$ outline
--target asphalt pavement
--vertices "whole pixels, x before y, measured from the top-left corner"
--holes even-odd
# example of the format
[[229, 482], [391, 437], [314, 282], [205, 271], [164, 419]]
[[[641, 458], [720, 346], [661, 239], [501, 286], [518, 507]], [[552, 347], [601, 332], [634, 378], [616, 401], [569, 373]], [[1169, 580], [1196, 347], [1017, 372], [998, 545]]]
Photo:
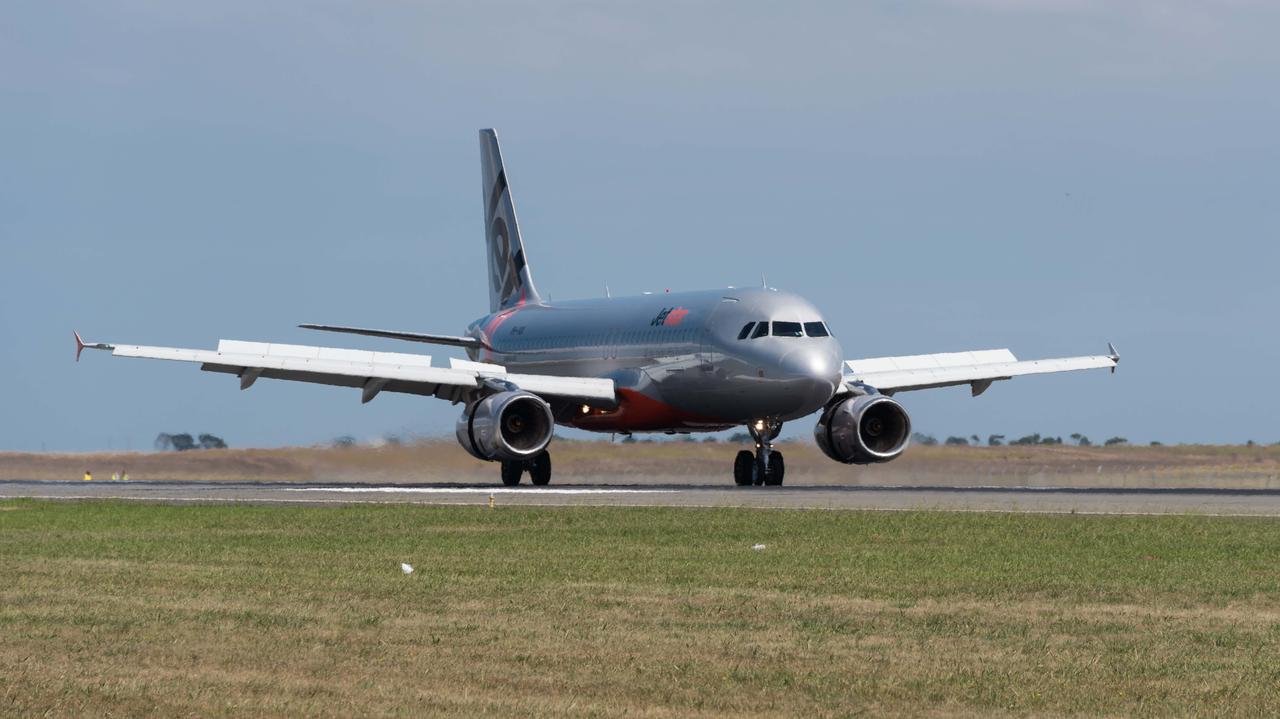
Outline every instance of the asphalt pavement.
[[329, 504], [483, 504], [553, 506], [571, 505], [789, 508], [822, 509], [985, 511], [1099, 514], [1184, 514], [1280, 516], [1280, 490], [1246, 489], [1129, 489], [1107, 488], [899, 486], [825, 486], [739, 487], [728, 484], [614, 484], [601, 477], [600, 482], [509, 487], [498, 484], [446, 483], [394, 484], [313, 482], [73, 481], [0, 480], [0, 498], [22, 497], [55, 500], [122, 499], [162, 502]]

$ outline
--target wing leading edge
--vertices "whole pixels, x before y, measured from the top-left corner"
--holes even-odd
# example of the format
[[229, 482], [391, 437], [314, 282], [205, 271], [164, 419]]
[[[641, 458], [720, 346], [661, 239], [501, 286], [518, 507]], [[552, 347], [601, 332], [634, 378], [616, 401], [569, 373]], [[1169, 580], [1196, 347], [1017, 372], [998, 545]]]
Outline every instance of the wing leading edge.
[[1108, 344], [1109, 354], [1104, 355], [1020, 361], [1007, 349], [849, 360], [845, 363], [851, 374], [846, 374], [845, 385], [868, 385], [886, 394], [897, 392], [970, 384], [973, 396], [981, 395], [994, 381], [1006, 380], [1016, 376], [1104, 368], [1115, 370], [1120, 358], [1113, 345]]
[[362, 389], [362, 402], [369, 402], [382, 391], [434, 396], [454, 402], [466, 401], [477, 392], [482, 393], [511, 385], [547, 398], [587, 402], [597, 406], [613, 407], [616, 402], [613, 381], [608, 379], [507, 373], [503, 366], [451, 359], [449, 368], [431, 366], [431, 356], [230, 340], [220, 340], [216, 350], [207, 350], [98, 343], [93, 345], [77, 342], [79, 348], [110, 350], [114, 356], [156, 359], [200, 363], [202, 370], [232, 374], [239, 376], [241, 389], [248, 389], [260, 378], [299, 381]]

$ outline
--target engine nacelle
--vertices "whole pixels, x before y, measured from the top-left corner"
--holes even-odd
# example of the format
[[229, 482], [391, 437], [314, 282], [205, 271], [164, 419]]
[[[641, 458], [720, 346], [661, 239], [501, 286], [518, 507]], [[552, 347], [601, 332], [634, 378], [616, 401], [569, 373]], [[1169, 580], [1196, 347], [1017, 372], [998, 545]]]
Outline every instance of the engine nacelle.
[[815, 438], [822, 451], [833, 460], [848, 464], [870, 464], [890, 461], [902, 453], [909, 442], [911, 427], [909, 416], [901, 405], [887, 396], [876, 394], [838, 399], [825, 408], [815, 429]]
[[544, 451], [553, 436], [554, 420], [550, 406], [538, 396], [528, 392], [516, 390], [492, 394], [471, 405], [463, 414], [456, 424], [456, 439], [469, 453], [480, 459], [494, 461], [509, 461], [529, 459]]

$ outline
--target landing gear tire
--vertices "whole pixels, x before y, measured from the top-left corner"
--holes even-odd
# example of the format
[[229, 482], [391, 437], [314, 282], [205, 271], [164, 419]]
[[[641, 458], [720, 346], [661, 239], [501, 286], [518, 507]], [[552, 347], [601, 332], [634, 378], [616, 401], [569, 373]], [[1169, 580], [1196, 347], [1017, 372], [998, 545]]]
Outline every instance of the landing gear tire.
[[753, 461], [753, 483], [757, 486], [782, 486], [785, 469], [784, 461], [780, 452], [770, 451], [767, 469], [762, 455], [757, 457]]
[[551, 481], [552, 467], [551, 460], [549, 452], [544, 451], [527, 463], [532, 483], [537, 486], [545, 486]]
[[755, 461], [755, 458], [752, 452], [745, 450], [738, 452], [735, 458], [733, 472], [735, 484], [739, 486], [747, 486], [752, 485]]
[[777, 438], [782, 428], [782, 422], [775, 419], [761, 419], [747, 425], [748, 432], [755, 443], [756, 449], [754, 453], [746, 450], [740, 451], [735, 458], [734, 469], [734, 479], [736, 485], [782, 486], [785, 469], [783, 455], [773, 449], [772, 440]]
[[504, 486], [517, 486], [520, 482], [525, 468], [523, 462], [517, 461], [501, 461], [501, 479]]
[[785, 470], [784, 458], [781, 452], [774, 451], [770, 454], [768, 471], [764, 474], [764, 484], [767, 486], [782, 486]]

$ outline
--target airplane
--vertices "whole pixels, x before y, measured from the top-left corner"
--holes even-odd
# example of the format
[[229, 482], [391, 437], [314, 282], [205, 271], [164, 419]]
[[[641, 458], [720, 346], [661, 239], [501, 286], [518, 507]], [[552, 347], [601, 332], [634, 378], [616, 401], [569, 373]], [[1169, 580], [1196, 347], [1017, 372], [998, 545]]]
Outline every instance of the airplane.
[[1116, 369], [1120, 358], [1113, 344], [1106, 355], [1020, 361], [1007, 349], [847, 360], [818, 308], [798, 295], [767, 287], [718, 289], [551, 302], [536, 289], [495, 130], [480, 130], [484, 219], [490, 308], [460, 336], [315, 324], [298, 325], [305, 329], [391, 339], [463, 349], [469, 359], [450, 358], [448, 367], [436, 366], [427, 355], [225, 340], [214, 351], [84, 342], [76, 332], [77, 362], [83, 349], [109, 350], [115, 356], [196, 362], [202, 370], [237, 375], [242, 391], [262, 377], [358, 388], [364, 404], [386, 391], [436, 397], [464, 406], [454, 430], [458, 443], [475, 458], [499, 463], [502, 484], [517, 486], [527, 471], [533, 485], [548, 485], [552, 472], [549, 447], [556, 424], [604, 434], [711, 432], [744, 426], [754, 441], [755, 451], [741, 450], [733, 461], [733, 478], [736, 485], [781, 486], [785, 472], [784, 454], [773, 446], [784, 424], [819, 412], [813, 435], [822, 452], [835, 461], [856, 465], [888, 462], [900, 456], [911, 441], [911, 420], [896, 393], [967, 384], [977, 397], [993, 383], [1017, 376], [1101, 368]]

